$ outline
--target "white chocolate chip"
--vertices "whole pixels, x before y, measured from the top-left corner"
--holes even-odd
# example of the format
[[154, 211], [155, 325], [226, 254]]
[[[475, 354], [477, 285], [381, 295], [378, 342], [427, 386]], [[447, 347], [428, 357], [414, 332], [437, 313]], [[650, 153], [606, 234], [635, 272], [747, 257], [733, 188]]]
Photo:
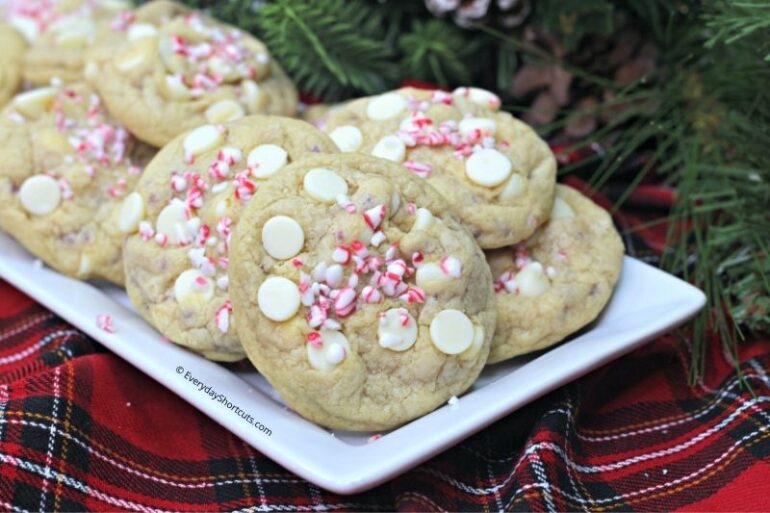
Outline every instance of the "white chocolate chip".
[[345, 180], [338, 174], [331, 170], [323, 168], [315, 168], [308, 171], [305, 175], [303, 181], [303, 186], [306, 193], [316, 200], [327, 203], [335, 202], [338, 197], [346, 195], [348, 191], [348, 186]]
[[459, 130], [462, 135], [466, 137], [478, 130], [484, 135], [494, 135], [496, 131], [496, 124], [494, 120], [490, 118], [469, 117], [460, 121], [459, 126]]
[[453, 355], [460, 354], [469, 348], [474, 340], [475, 332], [473, 323], [463, 312], [452, 309], [447, 309], [441, 311], [433, 320], [430, 325], [430, 334], [433, 344], [442, 352], [446, 354]]
[[29, 117], [36, 117], [48, 111], [50, 109], [58, 89], [54, 87], [44, 87], [42, 88], [34, 89], [17, 95], [13, 101], [13, 106], [22, 114]]
[[25, 210], [34, 215], [47, 215], [56, 210], [61, 201], [61, 190], [59, 185], [55, 179], [47, 175], [36, 175], [26, 179], [19, 189], [19, 198]]
[[237, 102], [230, 99], [226, 99], [217, 102], [208, 107], [205, 113], [206, 119], [211, 123], [218, 124], [236, 120], [244, 117], [245, 113], [243, 107]]
[[378, 334], [378, 341], [380, 346], [386, 349], [399, 352], [407, 350], [413, 346], [417, 338], [418, 329], [416, 321], [408, 311], [404, 308], [395, 308], [388, 310], [382, 314], [379, 321]]
[[183, 241], [180, 235], [184, 236], [186, 229], [185, 229], [188, 218], [187, 209], [185, 203], [177, 199], [175, 199], [168, 205], [162, 209], [158, 216], [156, 223], [156, 233], [165, 235], [169, 243], [175, 244]]
[[224, 139], [224, 135], [222, 131], [215, 126], [211, 125], [203, 125], [188, 133], [183, 142], [185, 156], [188, 160], [192, 160], [196, 157], [206, 152], [214, 149], [223, 143]]
[[98, 6], [113, 11], [125, 11], [129, 10], [133, 8], [133, 4], [129, 1], [115, 0], [99, 0]]
[[400, 163], [404, 161], [406, 153], [406, 147], [403, 141], [399, 137], [392, 135], [382, 137], [373, 148], [371, 153], [373, 156], [393, 161], [393, 162]]
[[361, 132], [357, 127], [350, 125], [342, 126], [335, 129], [329, 134], [331, 138], [342, 152], [353, 152], [359, 149], [363, 141], [363, 136]]
[[70, 20], [65, 24], [56, 28], [52, 28], [55, 34], [54, 40], [56, 45], [69, 48], [84, 47], [93, 38], [96, 28], [93, 22], [85, 17], [80, 19], [74, 19]]
[[127, 32], [127, 37], [129, 41], [135, 41], [144, 38], [150, 37], [154, 37], [158, 35], [158, 30], [154, 25], [147, 23], [137, 23], [130, 26]]
[[87, 80], [92, 81], [98, 78], [99, 70], [97, 65], [94, 61], [90, 61], [85, 64], [84, 69], [84, 76]]
[[414, 223], [410, 231], [419, 230], [426, 230], [436, 222], [436, 220], [432, 213], [428, 209], [420, 207], [416, 211], [416, 218]]
[[465, 97], [475, 103], [495, 110], [499, 109], [501, 102], [498, 96], [491, 92], [484, 89], [473, 87], [459, 87], [452, 92], [453, 96], [460, 97]]
[[512, 169], [512, 163], [505, 155], [494, 149], [488, 148], [484, 148], [472, 154], [465, 163], [466, 176], [475, 183], [487, 187], [494, 187], [504, 182], [510, 176]]
[[417, 268], [415, 277], [417, 286], [423, 289], [427, 292], [435, 292], [443, 284], [451, 280], [453, 278], [442, 271], [439, 265], [435, 263], [426, 263]]
[[179, 304], [188, 307], [199, 306], [209, 301], [213, 297], [214, 289], [212, 282], [197, 269], [188, 269], [180, 274], [177, 278], [174, 285], [174, 297]]
[[485, 337], [485, 332], [483, 327], [476, 325], [474, 328], [474, 337], [472, 343], [469, 348], [462, 352], [459, 357], [464, 360], [468, 360], [474, 358], [482, 347], [484, 343]]
[[274, 321], [280, 322], [285, 321], [293, 317], [297, 312], [300, 306], [301, 295], [295, 283], [283, 277], [271, 276], [266, 279], [260, 286], [258, 292], [258, 305], [262, 313], [268, 318]]
[[10, 16], [7, 21], [11, 25], [25, 38], [28, 43], [34, 42], [37, 38], [39, 34], [39, 28], [37, 22], [32, 18], [25, 16]]
[[145, 213], [145, 205], [142, 196], [137, 192], [132, 192], [123, 200], [118, 223], [118, 227], [121, 232], [130, 234], [136, 232], [140, 223], [144, 217]]
[[290, 217], [281, 215], [272, 217], [264, 224], [262, 231], [262, 241], [264, 249], [269, 255], [278, 260], [285, 260], [294, 257], [302, 250], [305, 240], [304, 232], [299, 223]]
[[520, 175], [516, 173], [513, 173], [498, 197], [503, 200], [507, 200], [520, 197], [524, 192], [526, 185], [524, 178]]
[[258, 112], [261, 101], [264, 97], [258, 84], [252, 80], [245, 80], [241, 83], [243, 100], [251, 112]]
[[346, 337], [340, 331], [326, 330], [321, 330], [319, 334], [321, 338], [321, 347], [317, 347], [309, 343], [307, 345], [307, 354], [310, 365], [317, 370], [324, 372], [330, 372], [345, 359], [350, 352], [350, 346]]
[[391, 118], [397, 115], [407, 107], [407, 102], [405, 98], [398, 94], [394, 93], [387, 93], [370, 100], [366, 109], [367, 116], [372, 120], [383, 120]]
[[85, 254], [81, 254], [79, 263], [79, 267], [77, 273], [78, 276], [85, 276], [90, 273], [92, 269], [91, 260], [89, 256]]
[[556, 196], [554, 200], [553, 206], [551, 214], [551, 219], [563, 219], [575, 217], [575, 214], [573, 210], [563, 199], [558, 196]]
[[545, 273], [541, 264], [537, 262], [531, 262], [526, 265], [516, 274], [515, 279], [520, 291], [523, 296], [534, 297], [538, 296], [546, 292], [551, 285]]
[[118, 56], [115, 62], [115, 65], [119, 71], [126, 73], [130, 72], [144, 65], [152, 56], [155, 49], [153, 40], [145, 38], [135, 41], [131, 47], [125, 52]]
[[288, 154], [284, 148], [274, 144], [263, 144], [253, 149], [249, 154], [247, 158], [247, 164], [252, 170], [253, 177], [261, 178], [266, 178], [273, 175], [286, 165], [288, 161]]
[[182, 101], [189, 99], [191, 96], [191, 91], [184, 82], [181, 75], [176, 74], [174, 75], [166, 75], [164, 78], [165, 91], [170, 99]]

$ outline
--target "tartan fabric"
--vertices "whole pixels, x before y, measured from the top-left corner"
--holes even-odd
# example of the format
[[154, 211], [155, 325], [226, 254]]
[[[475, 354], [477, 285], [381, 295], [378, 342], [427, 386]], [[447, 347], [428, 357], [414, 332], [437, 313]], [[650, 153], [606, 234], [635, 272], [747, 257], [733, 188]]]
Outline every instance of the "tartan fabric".
[[513, 510], [770, 510], [770, 375], [770, 341], [763, 340], [744, 346], [743, 378], [752, 390], [743, 387], [727, 362], [710, 369], [706, 381], [691, 389], [686, 382], [687, 342], [672, 334], [531, 404], [416, 469], [372, 491], [349, 497], [334, 496], [296, 477], [251, 448], [180, 399], [5, 283], [0, 281], [0, 509], [12, 511], [80, 511], [84, 510], [185, 511], [244, 510], [250, 511]]

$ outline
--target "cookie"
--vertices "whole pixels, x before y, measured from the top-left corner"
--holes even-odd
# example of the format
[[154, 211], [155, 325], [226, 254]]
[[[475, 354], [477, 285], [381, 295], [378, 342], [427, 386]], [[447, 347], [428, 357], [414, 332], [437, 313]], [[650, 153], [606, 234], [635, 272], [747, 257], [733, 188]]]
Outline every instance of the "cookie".
[[154, 153], [153, 149], [137, 141], [107, 113], [98, 96], [83, 83], [68, 86], [37, 88], [17, 95], [0, 114], [0, 163], [0, 226], [33, 253], [60, 272], [81, 279], [100, 278], [120, 284], [124, 281], [121, 248], [124, 235], [119, 217], [123, 201], [137, 181], [144, 165]]
[[351, 430], [380, 430], [392, 428], [426, 413], [465, 391], [476, 379], [486, 360], [496, 316], [490, 273], [481, 250], [441, 196], [424, 181], [391, 162], [357, 154], [315, 156], [292, 165], [260, 187], [238, 224], [233, 241], [231, 287], [236, 328], [249, 358], [274, 387], [289, 406], [312, 421], [331, 428]]
[[498, 248], [516, 243], [531, 235], [539, 225], [546, 221], [552, 205], [555, 182], [556, 162], [546, 143], [539, 138], [532, 128], [507, 113], [499, 111], [500, 100], [490, 92], [474, 88], [460, 88], [451, 93], [405, 88], [378, 96], [359, 99], [330, 112], [324, 128], [343, 151], [353, 151], [370, 154], [399, 163], [436, 188], [449, 202], [483, 248]]
[[181, 133], [207, 123], [217, 124], [241, 118], [249, 114], [293, 115], [297, 107], [297, 94], [295, 88], [279, 65], [273, 60], [263, 43], [247, 33], [171, 2], [161, 1], [146, 4], [89, 54], [85, 76], [102, 96], [110, 110], [139, 138], [155, 145], [162, 146]]
[[553, 345], [593, 321], [608, 302], [621, 270], [624, 250], [622, 241], [606, 211], [573, 189], [559, 184], [550, 220], [531, 238], [517, 246], [487, 252], [487, 259], [492, 271], [498, 306], [498, 320], [489, 360], [493, 363]]
[[335, 146], [323, 133], [302, 121], [277, 117], [251, 116], [223, 125], [204, 125], [175, 139], [161, 150], [148, 166], [131, 199], [132, 207], [124, 211], [123, 224], [132, 227], [132, 234], [126, 241], [124, 252], [129, 297], [140, 313], [169, 339], [214, 360], [231, 361], [242, 359], [244, 354], [232, 325], [228, 270], [231, 233], [240, 216], [243, 207], [269, 176], [281, 172], [284, 165], [318, 152], [335, 152]]
[[13, 28], [9, 25], [0, 23], [0, 48], [2, 48], [2, 52], [0, 52], [0, 107], [5, 105], [12, 96], [20, 89], [21, 82], [24, 52], [25, 54], [26, 44], [22, 36]]
[[131, 2], [118, 0], [11, 0], [5, 4], [3, 15], [7, 21], [23, 34], [29, 45], [24, 61], [24, 81], [36, 86], [49, 85], [54, 78], [67, 83], [82, 81], [82, 75], [86, 50], [93, 43], [100, 24], [107, 23], [121, 12], [131, 8]]

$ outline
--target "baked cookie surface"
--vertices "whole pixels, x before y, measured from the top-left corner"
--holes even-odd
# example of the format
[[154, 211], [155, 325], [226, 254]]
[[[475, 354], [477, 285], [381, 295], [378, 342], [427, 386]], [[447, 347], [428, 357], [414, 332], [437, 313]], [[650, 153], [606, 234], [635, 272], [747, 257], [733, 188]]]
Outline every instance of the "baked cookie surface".
[[268, 176], [281, 172], [286, 164], [319, 152], [335, 152], [336, 148], [326, 135], [302, 121], [276, 117], [251, 116], [223, 125], [205, 125], [178, 137], [163, 148], [147, 167], [131, 198], [133, 208], [126, 208], [123, 221], [133, 232], [125, 242], [126, 287], [130, 298], [140, 313], [169, 339], [214, 360], [231, 361], [244, 358], [244, 354], [231, 322], [228, 269], [231, 232], [238, 221], [243, 207]]
[[492, 271], [498, 306], [498, 320], [489, 360], [493, 363], [541, 349], [557, 343], [594, 320], [607, 303], [620, 274], [624, 251], [623, 244], [607, 212], [577, 191], [566, 186], [558, 185], [551, 219], [529, 239], [516, 246], [487, 252], [487, 259]]
[[26, 44], [22, 36], [12, 26], [2, 23], [0, 23], [0, 64], [0, 107], [4, 106], [8, 101], [19, 89], [21, 85], [21, 81], [24, 55], [26, 48]]
[[539, 225], [546, 221], [552, 205], [556, 171], [556, 162], [549, 148], [528, 125], [499, 110], [500, 100], [490, 92], [474, 88], [460, 88], [451, 93], [405, 88], [378, 96], [359, 99], [330, 110], [323, 126], [342, 150], [371, 154], [397, 162], [424, 179], [444, 196], [470, 230], [482, 248], [498, 248], [518, 242], [532, 234]]
[[21, 33], [30, 45], [24, 60], [24, 81], [37, 86], [49, 85], [53, 79], [58, 79], [66, 83], [81, 82], [86, 51], [93, 43], [100, 25], [108, 24], [122, 12], [132, 8], [131, 2], [119, 0], [9, 0], [2, 9], [3, 17]]
[[101, 278], [120, 284], [124, 281], [121, 253], [123, 235], [118, 219], [124, 197], [130, 192], [155, 150], [136, 140], [107, 113], [98, 96], [83, 83], [66, 86], [34, 89], [17, 95], [0, 114], [0, 162], [0, 226], [36, 255], [58, 271], [80, 279]]
[[162, 146], [181, 133], [207, 123], [221, 123], [238, 119], [250, 114], [294, 115], [297, 107], [297, 92], [282, 69], [272, 58], [263, 43], [247, 33], [171, 2], [155, 1], [138, 8], [134, 17], [102, 41], [89, 55], [85, 76], [103, 97], [111, 112], [141, 139], [155, 145]]
[[486, 361], [496, 316], [490, 273], [482, 251], [433, 187], [391, 162], [353, 153], [314, 157], [294, 164], [262, 186], [245, 211], [234, 236], [230, 275], [236, 328], [248, 356], [291, 408], [308, 418], [327, 427], [350, 430], [378, 430], [392, 428], [428, 412], [467, 389], [474, 382]]

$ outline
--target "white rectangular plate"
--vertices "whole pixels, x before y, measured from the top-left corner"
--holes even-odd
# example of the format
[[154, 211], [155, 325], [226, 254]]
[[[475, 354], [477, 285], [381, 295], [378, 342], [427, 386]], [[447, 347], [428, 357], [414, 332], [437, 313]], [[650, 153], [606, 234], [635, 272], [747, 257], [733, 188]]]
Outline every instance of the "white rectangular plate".
[[[474, 386], [453, 406], [445, 406], [388, 433], [374, 443], [366, 443], [372, 433], [331, 432], [303, 419], [285, 407], [269, 384], [248, 365], [222, 366], [168, 343], [133, 311], [124, 292], [116, 287], [78, 282], [35, 264], [35, 259], [4, 234], [0, 233], [0, 276], [73, 324], [269, 457], [300, 476], [330, 491], [348, 495], [369, 489], [421, 463], [531, 401], [636, 348], [695, 314], [706, 303], [704, 293], [679, 279], [632, 258], [626, 256], [618, 288], [599, 320], [578, 336], [547, 351], [488, 367]], [[116, 333], [110, 334], [98, 328], [95, 319], [100, 313], [113, 316]]]

